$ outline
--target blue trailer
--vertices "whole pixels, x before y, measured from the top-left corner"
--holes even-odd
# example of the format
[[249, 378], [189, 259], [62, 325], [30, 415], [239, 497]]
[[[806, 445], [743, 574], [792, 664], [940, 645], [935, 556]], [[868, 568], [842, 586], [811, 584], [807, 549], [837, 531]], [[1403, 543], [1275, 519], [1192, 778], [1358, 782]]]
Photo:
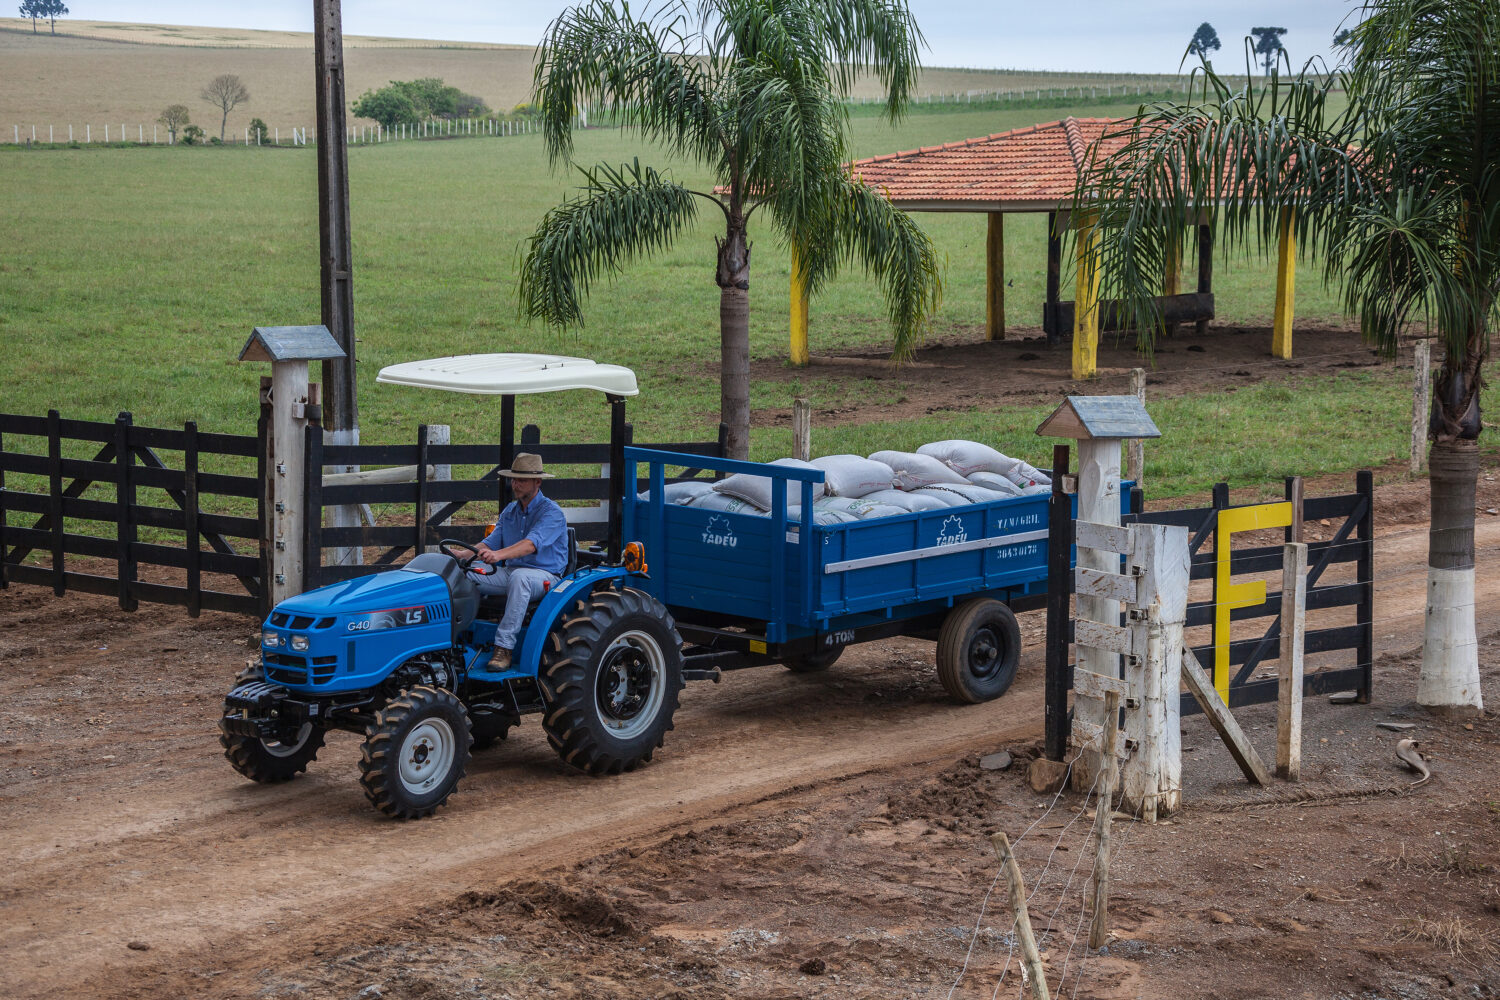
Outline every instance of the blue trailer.
[[[720, 670], [780, 662], [799, 673], [825, 669], [851, 644], [899, 635], [936, 639], [939, 680], [953, 697], [971, 704], [1000, 696], [1014, 679], [1021, 645], [1014, 612], [1043, 606], [1046, 594], [1048, 496], [1025, 496], [839, 524], [815, 524], [813, 494], [824, 472], [786, 466], [701, 458], [627, 447], [624, 519], [626, 536], [642, 541], [650, 572], [636, 585], [669, 609], [685, 642], [685, 668], [691, 677], [711, 677]], [[690, 459], [704, 469], [769, 477], [774, 507], [768, 516], [706, 510], [668, 502], [665, 489], [668, 468]], [[793, 496], [800, 492], [799, 517], [788, 518], [788, 485]], [[636, 477], [641, 466], [649, 470], [644, 484]]]
[[[935, 639], [938, 676], [952, 697], [973, 704], [1000, 696], [1014, 680], [1021, 644], [1014, 612], [1043, 605], [1047, 587], [1047, 496], [1022, 497], [833, 525], [815, 523], [813, 494], [823, 472], [629, 447], [623, 403], [638, 390], [630, 370], [557, 355], [480, 355], [407, 363], [382, 370], [379, 381], [502, 396], [502, 440], [513, 440], [515, 395], [586, 388], [604, 393], [611, 410], [609, 526], [606, 547], [573, 551], [562, 578], [531, 606], [509, 665], [490, 665], [503, 601], [482, 600], [468, 571], [477, 568], [473, 546], [453, 538], [397, 569], [330, 584], [282, 601], [262, 624], [260, 654], [226, 696], [219, 724], [225, 755], [236, 771], [262, 784], [290, 780], [314, 759], [329, 728], [362, 733], [361, 782], [375, 808], [399, 819], [426, 816], [448, 800], [474, 751], [495, 744], [526, 714], [539, 714], [549, 742], [568, 764], [594, 775], [633, 770], [662, 746], [686, 680], [718, 680], [724, 670], [781, 662], [799, 673], [825, 669], [852, 643], [899, 635]], [[669, 466], [769, 477], [775, 499], [768, 517], [682, 507], [666, 500]], [[800, 492], [800, 516], [789, 518], [786, 483]]]

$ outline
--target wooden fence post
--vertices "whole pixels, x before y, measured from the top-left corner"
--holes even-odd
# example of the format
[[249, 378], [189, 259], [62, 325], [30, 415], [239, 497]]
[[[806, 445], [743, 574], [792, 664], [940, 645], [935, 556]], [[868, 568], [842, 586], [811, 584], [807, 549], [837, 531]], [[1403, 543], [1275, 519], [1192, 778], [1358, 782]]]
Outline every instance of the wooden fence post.
[[809, 400], [803, 397], [795, 397], [793, 404], [792, 414], [793, 448], [794, 457], [805, 462], [811, 459], [811, 409]]
[[1300, 774], [1301, 723], [1304, 670], [1304, 651], [1307, 569], [1307, 544], [1292, 541], [1284, 545], [1278, 695], [1278, 733], [1276, 775], [1295, 782]]
[[1026, 904], [1026, 888], [1007, 836], [1002, 832], [998, 832], [991, 838], [1006, 877], [1009, 902], [1014, 916], [1015, 928], [1014, 932], [1022, 954], [1022, 974], [1033, 1000], [1050, 1000], [1043, 967], [1030, 922]]
[[1424, 339], [1416, 341], [1414, 348], [1414, 390], [1410, 453], [1410, 474], [1415, 475], [1420, 474], [1427, 449], [1429, 416], [1431, 403], [1431, 341]]
[[[427, 446], [445, 447], [451, 444], [451, 425], [427, 425]], [[436, 462], [434, 466], [434, 473], [431, 479], [435, 482], [449, 482], [452, 478], [452, 467], [450, 463]], [[425, 517], [429, 519], [434, 518], [445, 505], [445, 501], [428, 502]], [[452, 521], [451, 515], [441, 520], [439, 528], [450, 525]], [[436, 551], [436, 546], [430, 546], [422, 551]], [[441, 529], [438, 534], [443, 535]]]
[[[1117, 438], [1082, 439], [1078, 443], [1078, 520], [1119, 527], [1121, 514], [1121, 441]], [[1079, 645], [1076, 651], [1076, 668], [1112, 678], [1121, 676], [1119, 654], [1111, 651]], [[1098, 622], [1118, 622], [1121, 609], [1119, 600], [1087, 595], [1080, 592], [1075, 598], [1076, 618]], [[1119, 571], [1119, 554], [1079, 545], [1076, 554], [1076, 568], [1114, 573]], [[1086, 789], [1092, 786], [1102, 762], [1097, 752], [1085, 750], [1074, 763], [1072, 778], [1075, 789]], [[1074, 719], [1101, 726], [1102, 703], [1074, 693]]]
[[1116, 754], [1120, 700], [1119, 692], [1111, 689], [1104, 692], [1104, 728], [1102, 742], [1104, 765], [1099, 794], [1096, 800], [1096, 814], [1094, 828], [1096, 839], [1096, 856], [1089, 888], [1090, 906], [1092, 913], [1088, 942], [1090, 948], [1097, 950], [1105, 945], [1107, 934], [1108, 872], [1110, 861], [1110, 827], [1118, 765]]
[[1140, 813], [1145, 822], [1154, 823], [1159, 816], [1174, 812], [1181, 806], [1180, 664], [1190, 577], [1187, 527], [1135, 523], [1130, 528], [1133, 551], [1126, 562], [1138, 581], [1136, 602], [1128, 608], [1136, 653], [1126, 659], [1124, 674], [1132, 701], [1126, 705], [1126, 740], [1132, 752], [1123, 769], [1123, 808]]

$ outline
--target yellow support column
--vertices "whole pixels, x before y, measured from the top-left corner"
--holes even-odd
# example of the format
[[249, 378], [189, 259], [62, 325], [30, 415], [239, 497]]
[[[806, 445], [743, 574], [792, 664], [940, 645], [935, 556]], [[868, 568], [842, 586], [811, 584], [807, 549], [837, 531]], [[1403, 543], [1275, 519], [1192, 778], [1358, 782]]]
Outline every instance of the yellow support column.
[[1005, 340], [1004, 263], [1004, 218], [1001, 212], [988, 212], [987, 218], [986, 265], [986, 337], [988, 341]]
[[1074, 378], [1091, 378], [1096, 372], [1099, 325], [1099, 309], [1098, 296], [1099, 282], [1097, 240], [1094, 227], [1094, 217], [1075, 214], [1077, 244], [1076, 269], [1077, 274], [1074, 307], [1074, 321], [1072, 355], [1072, 374]]
[[809, 298], [799, 265], [796, 251], [794, 246], [791, 251], [790, 298], [790, 345], [789, 352], [791, 364], [798, 366], [809, 365], [810, 355], [808, 342]]
[[1293, 209], [1283, 210], [1280, 222], [1272, 353], [1276, 358], [1287, 359], [1292, 358], [1295, 279], [1295, 242]]

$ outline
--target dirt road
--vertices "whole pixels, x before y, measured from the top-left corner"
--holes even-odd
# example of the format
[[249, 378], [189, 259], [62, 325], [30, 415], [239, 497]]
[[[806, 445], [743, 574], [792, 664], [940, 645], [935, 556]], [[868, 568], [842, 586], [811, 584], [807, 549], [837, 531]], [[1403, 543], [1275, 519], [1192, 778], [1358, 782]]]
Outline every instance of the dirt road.
[[[459, 795], [432, 820], [402, 824], [383, 820], [368, 806], [355, 779], [356, 738], [336, 733], [306, 777], [277, 788], [254, 786], [233, 773], [219, 755], [213, 723], [223, 688], [247, 653], [245, 620], [210, 616], [195, 622], [171, 608], [121, 614], [97, 597], [54, 598], [42, 589], [16, 586], [0, 593], [0, 656], [13, 679], [11, 698], [0, 711], [0, 837], [7, 863], [0, 875], [0, 957], [9, 996], [127, 995], [136, 973], [192, 961], [243, 973], [325, 942], [349, 939], [481, 884], [580, 862], [667, 831], [734, 816], [748, 806], [804, 789], [835, 796], [854, 776], [899, 777], [906, 768], [1035, 738], [1041, 730], [1041, 616], [1022, 623], [1028, 648], [1017, 685], [1003, 700], [979, 707], [947, 704], [931, 670], [931, 644], [903, 640], [857, 648], [825, 675], [798, 676], [773, 668], [727, 675], [722, 685], [695, 684], [687, 690], [665, 750], [643, 771], [613, 779], [589, 779], [560, 765], [532, 719], [497, 749], [476, 756]], [[1411, 648], [1422, 639], [1426, 524], [1382, 525], [1377, 532], [1377, 652]], [[1481, 574], [1480, 633], [1500, 629], [1500, 574]], [[1481, 517], [1477, 543], [1481, 565], [1500, 554], [1500, 519]]]

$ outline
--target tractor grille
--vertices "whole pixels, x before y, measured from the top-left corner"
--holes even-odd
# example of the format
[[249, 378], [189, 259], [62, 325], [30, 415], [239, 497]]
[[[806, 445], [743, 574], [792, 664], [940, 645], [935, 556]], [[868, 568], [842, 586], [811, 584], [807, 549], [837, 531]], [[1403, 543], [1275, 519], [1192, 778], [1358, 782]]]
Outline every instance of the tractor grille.
[[445, 603], [440, 604], [435, 604], [426, 606], [426, 614], [429, 622], [440, 622], [447, 621], [450, 616], [450, 607]]
[[337, 670], [338, 656], [323, 656], [312, 658], [312, 680], [314, 684], [325, 683], [333, 678]]
[[307, 680], [307, 672], [304, 658], [277, 654], [264, 656], [266, 674], [268, 679], [285, 684], [305, 684]]

